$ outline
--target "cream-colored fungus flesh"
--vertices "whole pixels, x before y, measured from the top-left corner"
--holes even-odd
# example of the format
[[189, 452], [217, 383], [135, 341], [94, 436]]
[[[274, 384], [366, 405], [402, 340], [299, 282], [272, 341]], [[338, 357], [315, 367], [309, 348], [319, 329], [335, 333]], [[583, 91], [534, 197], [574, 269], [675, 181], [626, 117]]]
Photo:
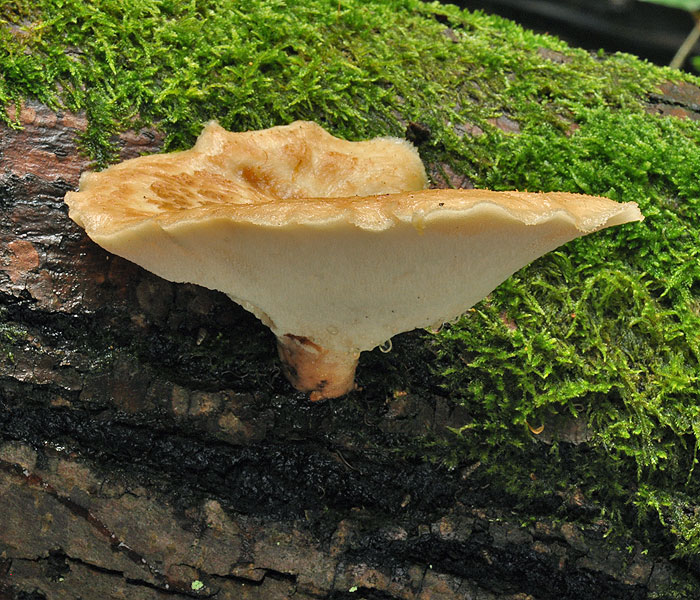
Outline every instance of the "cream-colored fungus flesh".
[[80, 191], [66, 194], [71, 216], [97, 244], [171, 281], [195, 283], [222, 291], [261, 319], [277, 336], [280, 356], [291, 383], [314, 399], [338, 397], [352, 390], [359, 352], [381, 345], [395, 334], [420, 327], [436, 326], [459, 316], [521, 267], [565, 242], [594, 231], [643, 218], [635, 203], [618, 203], [605, 198], [563, 193], [494, 192], [485, 190], [425, 190], [427, 178], [415, 148], [403, 140], [384, 138], [363, 142], [349, 142], [335, 138], [313, 123], [299, 122], [256, 132], [230, 133], [211, 122], [190, 151], [134, 159], [81, 178]]

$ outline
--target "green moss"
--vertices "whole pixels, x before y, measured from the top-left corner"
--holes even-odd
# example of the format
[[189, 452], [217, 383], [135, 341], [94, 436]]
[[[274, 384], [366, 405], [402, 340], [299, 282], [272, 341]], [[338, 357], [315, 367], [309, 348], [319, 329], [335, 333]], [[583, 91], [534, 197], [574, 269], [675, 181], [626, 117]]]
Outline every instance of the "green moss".
[[[608, 100], [618, 105], [639, 104], [639, 95], [652, 78], [649, 69], [628, 58], [616, 58], [603, 70], [584, 52], [570, 51], [559, 41], [526, 32], [506, 21], [461, 12], [453, 7], [425, 4], [410, 0], [373, 3], [334, 0], [307, 2], [291, 6], [282, 1], [254, 2], [244, 8], [217, 0], [181, 2], [162, 0], [107, 0], [85, 3], [74, 0], [44, 0], [33, 3], [0, 1], [4, 26], [0, 28], [0, 104], [12, 104], [29, 95], [45, 102], [87, 112], [90, 124], [86, 139], [86, 150], [101, 164], [113, 157], [110, 136], [137, 121], [157, 123], [168, 133], [168, 148], [189, 146], [205, 121], [215, 118], [231, 129], [259, 128], [299, 118], [314, 119], [353, 139], [381, 133], [401, 133], [403, 119], [417, 119], [434, 126], [435, 142], [450, 150], [464, 149], [462, 142], [446, 124], [445, 110], [455, 106], [454, 123], [467, 119], [483, 126], [490, 117], [517, 106], [521, 116], [557, 127], [570, 105], [603, 106]], [[572, 65], [543, 61], [536, 51], [540, 46], [570, 52]], [[494, 43], [502, 46], [503, 52], [493, 52]], [[448, 38], [445, 23], [453, 27]], [[542, 95], [553, 101], [542, 104]]]
[[[679, 554], [696, 555], [700, 549], [697, 518], [699, 417], [700, 299], [697, 234], [700, 223], [700, 132], [694, 122], [647, 114], [646, 99], [666, 78], [694, 80], [624, 55], [592, 56], [550, 37], [536, 35], [502, 19], [415, 0], [363, 1], [358, 0], [256, 1], [242, 5], [222, 0], [36, 0], [0, 1], [0, 104], [8, 108], [28, 97], [88, 114], [84, 148], [100, 166], [114, 159], [113, 135], [131, 126], [150, 125], [165, 131], [167, 149], [190, 146], [205, 121], [216, 118], [228, 129], [260, 128], [300, 118], [315, 120], [348, 139], [404, 133], [407, 121], [420, 121], [432, 132], [421, 151], [427, 162], [468, 175], [476, 185], [498, 189], [568, 190], [639, 202], [647, 220], [581, 239], [523, 269], [458, 322], [425, 341], [438, 356], [434, 369], [447, 394], [468, 407], [471, 417], [447, 452], [454, 461], [479, 459], [487, 473], [523, 502], [547, 492], [580, 489], [618, 524], [660, 528]], [[530, 430], [543, 423], [547, 432], [555, 415], [573, 415], [588, 422], [590, 439], [579, 447], [553, 438], [546, 445]], [[503, 115], [516, 122], [520, 133], [504, 133], [493, 122]], [[2, 118], [12, 123], [11, 109]]]
[[[454, 326], [443, 331], [435, 341], [447, 390], [471, 408], [474, 418], [462, 431], [470, 437], [470, 449], [479, 448], [479, 458], [504, 480], [513, 493], [524, 499], [549, 490], [578, 486], [620, 522], [636, 507], [640, 521], [655, 511], [679, 555], [698, 555], [700, 545], [695, 499], [700, 491], [696, 462], [700, 427], [699, 356], [700, 330], [698, 297], [700, 278], [697, 239], [700, 192], [697, 176], [700, 132], [693, 122], [653, 117], [630, 105], [619, 113], [607, 107], [575, 107], [577, 130], [569, 137], [536, 120], [517, 137], [497, 133], [497, 159], [485, 177], [485, 185], [497, 188], [557, 189], [607, 195], [621, 201], [637, 200], [647, 220], [641, 225], [629, 225], [581, 239], [523, 269]], [[558, 459], [556, 444], [544, 461], [527, 424], [548, 426], [556, 414], [586, 417], [592, 436], [585, 453], [577, 453], [574, 478], [546, 462]], [[538, 473], [537, 484], [527, 479], [528, 472]], [[511, 468], [517, 456], [518, 469]]]

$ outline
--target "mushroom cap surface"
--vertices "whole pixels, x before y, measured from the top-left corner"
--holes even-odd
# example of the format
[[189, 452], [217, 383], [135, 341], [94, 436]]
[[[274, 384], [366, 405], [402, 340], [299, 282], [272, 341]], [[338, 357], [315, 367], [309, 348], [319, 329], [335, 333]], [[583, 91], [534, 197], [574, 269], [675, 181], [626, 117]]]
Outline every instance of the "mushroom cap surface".
[[425, 170], [412, 146], [399, 140], [381, 139], [358, 143], [338, 140], [313, 123], [297, 123], [258, 132], [230, 133], [213, 124], [208, 125], [192, 150], [134, 159], [81, 178], [80, 191], [66, 194], [71, 216], [97, 244], [171, 281], [195, 283], [224, 292], [263, 321], [281, 339], [303, 340], [338, 357], [374, 348], [398, 333], [451, 320], [479, 301], [521, 267], [565, 242], [600, 229], [644, 218], [635, 203], [618, 203], [606, 198], [563, 193], [494, 192], [485, 190], [425, 190]]
[[185, 151], [145, 156], [125, 161], [100, 172], [85, 172], [80, 178], [79, 193], [69, 192], [65, 199], [70, 208], [70, 215], [88, 234], [105, 235], [136, 225], [150, 218], [157, 218], [164, 224], [170, 215], [172, 221], [202, 219], [228, 213], [232, 206], [265, 204], [279, 200], [304, 200], [311, 197], [326, 198], [365, 196], [423, 189], [427, 183], [425, 170], [417, 152], [409, 142], [396, 138], [377, 138], [369, 141], [351, 142], [334, 137], [314, 122], [297, 121], [291, 124], [258, 131], [228, 132], [213, 121], [206, 125], [193, 148]]

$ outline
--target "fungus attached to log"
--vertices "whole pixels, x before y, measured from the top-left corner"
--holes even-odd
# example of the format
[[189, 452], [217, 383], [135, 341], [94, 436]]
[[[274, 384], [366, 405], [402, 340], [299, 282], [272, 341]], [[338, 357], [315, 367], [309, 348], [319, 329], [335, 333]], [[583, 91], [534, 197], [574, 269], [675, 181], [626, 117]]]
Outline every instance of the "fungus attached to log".
[[635, 203], [617, 203], [605, 198], [563, 193], [492, 192], [484, 190], [426, 190], [425, 170], [414, 148], [403, 140], [380, 138], [365, 142], [348, 142], [335, 138], [313, 123], [299, 122], [255, 132], [231, 133], [210, 122], [191, 150], [133, 159], [81, 178], [80, 191], [66, 194], [71, 216], [97, 244], [171, 281], [195, 283], [222, 291], [254, 314], [275, 333], [287, 377], [297, 389], [310, 393], [313, 400], [340, 396], [352, 390], [359, 352], [374, 348], [402, 331], [438, 325], [459, 316], [521, 267], [565, 242], [600, 229], [644, 218]]

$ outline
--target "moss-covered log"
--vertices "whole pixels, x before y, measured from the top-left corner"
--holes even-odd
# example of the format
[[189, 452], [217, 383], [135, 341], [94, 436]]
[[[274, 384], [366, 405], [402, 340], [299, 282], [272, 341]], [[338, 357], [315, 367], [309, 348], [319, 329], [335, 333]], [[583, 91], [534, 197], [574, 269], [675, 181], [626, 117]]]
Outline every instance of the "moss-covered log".
[[[700, 225], [700, 88], [696, 79], [622, 55], [594, 56], [496, 18], [412, 0], [387, 2], [307, 1], [298, 7], [279, 2], [222, 2], [19, 0], [0, 3], [0, 97], [5, 106], [0, 148], [0, 598], [153, 597], [272, 598], [696, 598], [700, 592], [700, 476], [695, 468], [700, 432], [700, 272], [697, 235]], [[585, 192], [639, 203], [647, 220], [572, 243], [519, 272], [459, 321], [438, 332], [414, 332], [394, 338], [392, 351], [363, 354], [358, 372], [359, 389], [340, 399], [316, 405], [292, 390], [278, 368], [273, 337], [261, 323], [219, 293], [189, 285], [171, 284], [99, 249], [67, 216], [62, 196], [76, 185], [81, 171], [141, 153], [187, 147], [207, 120], [216, 119], [232, 131], [281, 124], [297, 118], [312, 119], [349, 140], [381, 135], [407, 136], [417, 144], [435, 185]]]

